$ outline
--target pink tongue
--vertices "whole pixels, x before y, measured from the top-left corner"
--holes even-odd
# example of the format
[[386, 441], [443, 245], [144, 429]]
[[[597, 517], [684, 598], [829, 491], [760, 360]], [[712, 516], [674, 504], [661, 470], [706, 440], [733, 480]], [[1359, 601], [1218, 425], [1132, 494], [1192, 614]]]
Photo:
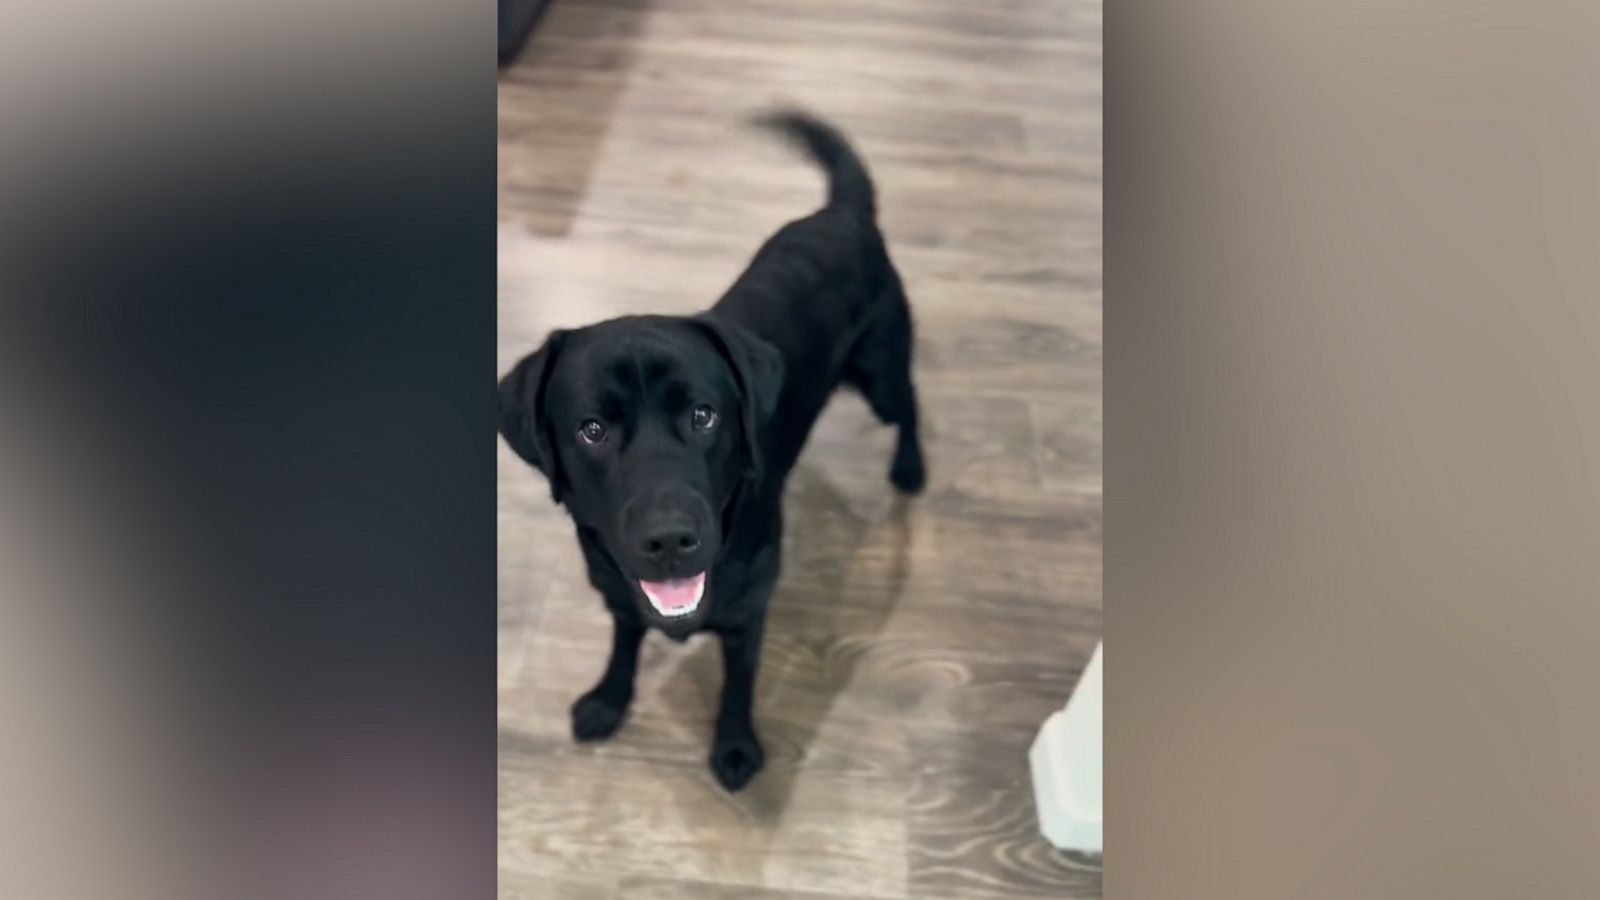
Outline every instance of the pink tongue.
[[677, 609], [690, 605], [695, 602], [704, 578], [703, 574], [689, 579], [660, 582], [640, 581], [641, 587], [664, 609]]

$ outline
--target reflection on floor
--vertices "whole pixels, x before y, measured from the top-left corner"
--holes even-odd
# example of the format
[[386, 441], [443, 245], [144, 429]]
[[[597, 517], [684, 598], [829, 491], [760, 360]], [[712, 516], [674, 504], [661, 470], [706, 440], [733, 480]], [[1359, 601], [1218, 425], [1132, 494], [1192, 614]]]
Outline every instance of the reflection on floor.
[[892, 439], [855, 396], [840, 396], [824, 417], [791, 483], [785, 572], [769, 625], [756, 714], [768, 752], [768, 768], [740, 795], [723, 794], [704, 765], [720, 676], [714, 643], [647, 640], [633, 716], [610, 744], [578, 747], [568, 737], [567, 705], [598, 676], [609, 639], [605, 613], [584, 580], [574, 538], [540, 478], [500, 448], [500, 865], [502, 898], [1098, 897], [1099, 862], [1054, 852], [1037, 834], [1025, 753], [1038, 725], [1064, 702], [1101, 633], [1101, 154], [1100, 5], [1098, 0], [670, 0], [556, 0], [523, 58], [500, 78], [500, 369], [537, 344], [548, 330], [630, 312], [691, 312], [713, 301], [768, 233], [820, 202], [822, 178], [785, 148], [739, 125], [741, 117], [774, 102], [798, 102], [838, 122], [859, 146], [879, 183], [883, 223], [915, 309], [931, 484], [924, 498], [897, 502], [885, 478]]

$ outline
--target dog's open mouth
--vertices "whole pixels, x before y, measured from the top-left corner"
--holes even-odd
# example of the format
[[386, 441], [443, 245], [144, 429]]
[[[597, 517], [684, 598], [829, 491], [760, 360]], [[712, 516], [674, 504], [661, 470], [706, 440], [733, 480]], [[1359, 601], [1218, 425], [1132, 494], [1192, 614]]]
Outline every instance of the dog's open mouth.
[[638, 586], [656, 612], [667, 617], [679, 617], [691, 614], [699, 607], [705, 591], [706, 573], [702, 572], [686, 579], [655, 582], [640, 580]]

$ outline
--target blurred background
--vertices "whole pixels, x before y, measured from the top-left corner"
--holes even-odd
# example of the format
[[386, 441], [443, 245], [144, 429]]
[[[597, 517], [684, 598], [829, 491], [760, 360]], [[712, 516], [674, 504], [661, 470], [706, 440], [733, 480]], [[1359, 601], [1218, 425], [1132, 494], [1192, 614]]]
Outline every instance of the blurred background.
[[491, 9], [422, 0], [246, 4], [99, 0], [69, 9], [17, 2], [0, 16], [0, 470], [0, 896], [57, 900], [191, 898], [485, 897], [493, 893], [493, 627], [494, 67], [488, 53]]
[[784, 574], [770, 612], [756, 710], [768, 767], [740, 794], [723, 793], [705, 767], [721, 671], [715, 642], [646, 640], [631, 719], [609, 743], [577, 747], [569, 736], [568, 705], [598, 677], [610, 639], [609, 618], [585, 578], [569, 519], [551, 503], [545, 481], [502, 447], [498, 452], [499, 895], [504, 898], [979, 898], [1100, 896], [1100, 859], [1055, 851], [1039, 835], [1026, 753], [1042, 722], [1064, 704], [1101, 636], [1102, 109], [1099, 0], [883, 0], [786, 3], [767, 0], [557, 0], [502, 7], [502, 21], [531, 23], [531, 33], [500, 76], [498, 94], [498, 364], [503, 372], [552, 330], [631, 313], [690, 313], [712, 304], [771, 232], [822, 203], [823, 173], [743, 120], [771, 104], [798, 104], [838, 124], [864, 157], [878, 184], [882, 224], [919, 323], [916, 363], [931, 476], [925, 496], [902, 503], [885, 481], [892, 439], [856, 395], [839, 395], [821, 420], [789, 485]]

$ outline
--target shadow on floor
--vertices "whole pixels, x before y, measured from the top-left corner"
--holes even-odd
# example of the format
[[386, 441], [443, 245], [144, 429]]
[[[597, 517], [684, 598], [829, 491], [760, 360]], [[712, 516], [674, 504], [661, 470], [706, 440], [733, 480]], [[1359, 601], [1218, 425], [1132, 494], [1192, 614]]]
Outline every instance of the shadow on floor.
[[[863, 648], [871, 647], [896, 608], [907, 580], [911, 501], [897, 495], [882, 521], [873, 523], [854, 512], [845, 495], [821, 471], [802, 464], [792, 472], [787, 489], [785, 561], [805, 560], [810, 567], [805, 589], [786, 588], [781, 577], [772, 604], [790, 606], [782, 621], [769, 620], [757, 690], [755, 719], [767, 756], [766, 768], [729, 801], [758, 822], [772, 823], [782, 816], [821, 727], [838, 697], [851, 683]], [[705, 640], [681, 664], [663, 691], [663, 700], [675, 717], [705, 719], [708, 725], [718, 703], [722, 682], [720, 650], [715, 640]], [[809, 597], [837, 597], [867, 546], [884, 549], [883, 589], [862, 593], [873, 598], [867, 606], [852, 604], [848, 618], [843, 615], [846, 607], [836, 602], [806, 602]], [[787, 629], [803, 631], [803, 640], [773, 640], [774, 633]]]

